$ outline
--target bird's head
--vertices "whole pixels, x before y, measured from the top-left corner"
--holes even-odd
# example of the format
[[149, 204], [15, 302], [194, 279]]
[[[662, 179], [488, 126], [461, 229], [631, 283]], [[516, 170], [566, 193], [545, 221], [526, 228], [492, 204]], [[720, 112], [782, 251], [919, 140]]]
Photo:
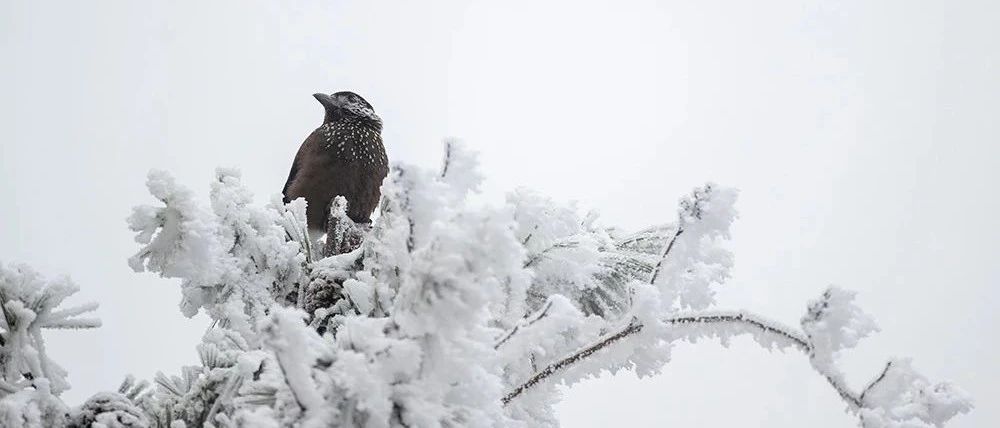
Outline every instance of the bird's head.
[[344, 119], [352, 118], [361, 120], [380, 130], [382, 125], [381, 118], [375, 114], [373, 107], [362, 97], [350, 91], [341, 91], [329, 95], [320, 93], [313, 94], [314, 96], [323, 106], [325, 110], [325, 114], [324, 123], [332, 123]]

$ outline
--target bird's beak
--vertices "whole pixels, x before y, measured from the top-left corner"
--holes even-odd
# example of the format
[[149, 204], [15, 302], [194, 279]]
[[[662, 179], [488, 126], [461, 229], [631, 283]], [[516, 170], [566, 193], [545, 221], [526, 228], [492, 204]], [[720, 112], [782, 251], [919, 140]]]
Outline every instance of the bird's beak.
[[325, 108], [330, 108], [334, 107], [334, 102], [333, 98], [329, 95], [321, 93], [317, 93], [313, 95]]

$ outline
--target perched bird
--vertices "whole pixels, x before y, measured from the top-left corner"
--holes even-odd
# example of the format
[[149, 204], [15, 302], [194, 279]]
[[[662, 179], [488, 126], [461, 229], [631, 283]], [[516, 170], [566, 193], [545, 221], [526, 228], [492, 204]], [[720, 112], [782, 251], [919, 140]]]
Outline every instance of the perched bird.
[[325, 114], [323, 124], [308, 136], [297, 152], [283, 190], [285, 203], [302, 196], [307, 200], [307, 225], [315, 239], [326, 231], [327, 213], [332, 199], [338, 195], [346, 198], [348, 205], [348, 217], [356, 223], [368, 223], [380, 197], [380, 186], [388, 171], [388, 162], [381, 137], [382, 121], [367, 101], [353, 92], [345, 91], [329, 95], [318, 93], [313, 96], [324, 106]]

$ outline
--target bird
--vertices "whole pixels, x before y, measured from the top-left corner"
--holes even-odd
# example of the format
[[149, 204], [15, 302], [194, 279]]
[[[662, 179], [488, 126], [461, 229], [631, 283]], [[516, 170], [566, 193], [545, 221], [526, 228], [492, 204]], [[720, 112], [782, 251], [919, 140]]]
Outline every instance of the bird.
[[282, 192], [285, 204], [300, 197], [307, 201], [306, 220], [310, 235], [315, 239], [326, 232], [328, 212], [331, 202], [336, 196], [343, 196], [347, 201], [347, 216], [357, 224], [369, 223], [381, 196], [380, 185], [389, 172], [388, 161], [381, 134], [383, 122], [369, 102], [354, 92], [343, 91], [330, 94], [318, 93], [313, 95], [325, 110], [324, 122], [310, 134], [301, 145], [296, 154]]

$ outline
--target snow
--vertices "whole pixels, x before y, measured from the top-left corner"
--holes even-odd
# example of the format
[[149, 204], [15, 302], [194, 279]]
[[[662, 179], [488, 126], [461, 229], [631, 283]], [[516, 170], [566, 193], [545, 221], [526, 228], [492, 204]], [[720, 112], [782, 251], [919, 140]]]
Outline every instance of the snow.
[[238, 170], [219, 168], [210, 184], [209, 207], [202, 207], [188, 190], [163, 171], [151, 171], [146, 186], [158, 203], [136, 207], [127, 222], [141, 248], [128, 262], [134, 270], [180, 280], [184, 316], [203, 312], [216, 321], [197, 347], [200, 365], [181, 367], [178, 375], [157, 374], [153, 386], [127, 378], [118, 392], [100, 392], [71, 411], [57, 396], [66, 389], [65, 374], [45, 353], [42, 328], [95, 328], [99, 322], [79, 316], [97, 308], [92, 304], [59, 310], [58, 305], [77, 290], [67, 279], [49, 281], [25, 267], [0, 267], [3, 343], [0, 347], [0, 420], [7, 426], [211, 426], [215, 427], [340, 426], [390, 427], [497, 426], [529, 427], [558, 425], [553, 408], [560, 398], [556, 388], [609, 371], [634, 370], [641, 376], [655, 376], [670, 360], [675, 343], [749, 335], [765, 349], [799, 350], [840, 395], [863, 427], [938, 426], [973, 406], [967, 394], [949, 383], [931, 383], [903, 360], [892, 360], [881, 374], [859, 391], [850, 388], [837, 364], [838, 354], [878, 330], [873, 320], [854, 304], [854, 293], [833, 286], [808, 306], [799, 330], [751, 313], [716, 308], [713, 290], [727, 281], [735, 259], [728, 248], [729, 230], [736, 217], [736, 190], [708, 183], [680, 199], [675, 221], [631, 233], [603, 225], [598, 216], [525, 189], [517, 189], [496, 205], [473, 203], [481, 183], [477, 155], [455, 141], [448, 141], [442, 167], [434, 171], [410, 165], [394, 165], [382, 188], [383, 202], [359, 249], [327, 257], [306, 229], [304, 199], [284, 204], [276, 197], [257, 207]]
[[316, 352], [314, 348], [320, 347], [320, 338], [313, 331], [302, 328], [305, 314], [296, 309], [273, 307], [268, 319], [262, 321], [258, 329], [264, 337], [265, 346], [272, 351], [286, 382], [295, 399], [305, 412], [319, 412], [324, 401], [312, 377], [311, 369], [316, 359]]

